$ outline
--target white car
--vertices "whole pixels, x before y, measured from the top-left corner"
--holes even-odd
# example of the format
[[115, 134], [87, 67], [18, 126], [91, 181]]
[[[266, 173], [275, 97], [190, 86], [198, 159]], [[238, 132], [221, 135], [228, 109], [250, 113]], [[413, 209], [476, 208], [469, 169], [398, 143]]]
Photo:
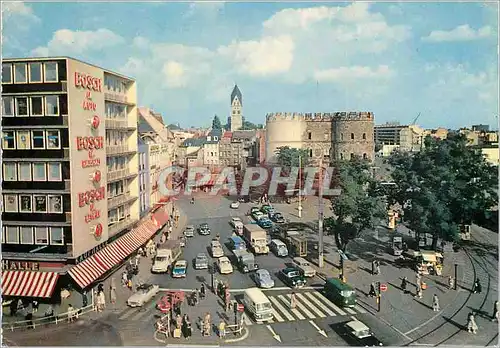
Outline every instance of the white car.
[[233, 201], [230, 205], [230, 208], [234, 209], [238, 209], [240, 205], [240, 202], [239, 201], [235, 201], [234, 203]]
[[301, 270], [306, 277], [314, 277], [316, 274], [316, 270], [312, 267], [308, 261], [301, 257], [295, 257], [294, 259], [293, 257], [293, 262], [297, 268]]
[[218, 267], [220, 274], [229, 274], [233, 273], [233, 267], [228, 257], [224, 256], [218, 259]]
[[212, 256], [215, 258], [223, 257], [224, 256], [224, 252], [222, 248], [222, 246], [219, 241], [215, 241], [215, 240], [211, 242], [211, 248]]
[[232, 217], [230, 221], [230, 224], [232, 227], [236, 227], [236, 224], [241, 223], [242, 223], [242, 222], [241, 218], [237, 217]]
[[258, 211], [252, 214], [252, 218], [253, 217], [255, 221], [259, 221], [261, 218], [265, 216], [262, 212]]
[[193, 225], [190, 225], [186, 226], [186, 227], [184, 231], [184, 236], [187, 237], [194, 237], [195, 227]]
[[140, 307], [152, 299], [159, 291], [159, 285], [146, 284], [142, 284], [133, 295], [129, 297], [127, 301], [127, 305], [131, 307]]

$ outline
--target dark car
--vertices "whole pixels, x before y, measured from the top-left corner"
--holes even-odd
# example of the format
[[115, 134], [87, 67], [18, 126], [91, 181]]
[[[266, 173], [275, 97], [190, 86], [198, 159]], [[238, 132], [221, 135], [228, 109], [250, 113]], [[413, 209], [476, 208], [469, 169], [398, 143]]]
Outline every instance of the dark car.
[[211, 231], [207, 223], [203, 223], [199, 226], [198, 230], [200, 235], [210, 235]]
[[261, 217], [257, 222], [257, 223], [260, 227], [265, 229], [270, 228], [273, 226], [272, 221], [265, 217]]
[[276, 223], [284, 223], [286, 222], [284, 218], [281, 213], [275, 213], [270, 216], [270, 218], [271, 220]]
[[306, 279], [302, 274], [300, 270], [294, 267], [288, 267], [283, 269], [278, 273], [278, 277], [287, 285], [293, 288], [299, 288], [305, 286], [306, 282]]
[[368, 327], [363, 323], [358, 320], [350, 320], [352, 321], [345, 322], [340, 325], [339, 332], [349, 345], [354, 346], [374, 347], [379, 346], [383, 346], [383, 343], [375, 337]]

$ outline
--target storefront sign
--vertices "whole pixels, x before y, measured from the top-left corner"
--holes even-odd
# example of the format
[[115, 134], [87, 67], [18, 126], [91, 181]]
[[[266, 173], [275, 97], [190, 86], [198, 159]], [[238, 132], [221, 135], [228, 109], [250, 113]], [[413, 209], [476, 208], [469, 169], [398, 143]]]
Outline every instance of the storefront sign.
[[37, 262], [25, 261], [20, 261], [2, 260], [2, 270], [5, 271], [13, 271], [17, 270], [26, 271], [38, 271], [41, 265]]
[[102, 236], [103, 229], [102, 224], [98, 223], [97, 225], [91, 227], [91, 233], [95, 238], [96, 240], [100, 240]]
[[88, 159], [82, 160], [81, 163], [82, 168], [96, 167], [100, 166], [101, 162], [100, 158], [95, 158], [94, 151], [104, 148], [104, 136], [85, 136], [76, 138], [77, 150], [84, 150], [88, 151]]
[[94, 204], [91, 204], [90, 207], [89, 212], [85, 217], [85, 222], [88, 223], [101, 217], [100, 210], [99, 210], [95, 208]]
[[106, 188], [104, 187], [98, 187], [100, 188], [90, 190], [82, 193], [78, 193], [78, 197], [79, 207], [84, 207], [84, 206], [93, 204], [95, 202], [105, 199]]
[[86, 259], [93, 255], [107, 246], [108, 242], [109, 241], [105, 241], [92, 249], [88, 251], [76, 258], [76, 263], [78, 263], [82, 262]]
[[77, 72], [76, 71], [74, 75], [75, 79], [75, 87], [81, 87], [90, 90], [98, 92], [102, 92], [102, 80], [100, 79], [84, 73]]

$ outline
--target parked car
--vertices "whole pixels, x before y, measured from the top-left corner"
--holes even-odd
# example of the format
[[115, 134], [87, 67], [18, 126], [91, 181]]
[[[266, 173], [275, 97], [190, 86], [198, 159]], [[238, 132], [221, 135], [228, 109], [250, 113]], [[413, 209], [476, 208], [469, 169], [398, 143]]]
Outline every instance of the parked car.
[[211, 243], [211, 248], [212, 256], [215, 258], [223, 257], [224, 256], [224, 252], [222, 248], [222, 246], [219, 241], [213, 240]]
[[264, 204], [264, 206], [263, 204], [260, 210], [265, 214], [268, 214], [271, 209], [275, 209], [271, 206], [273, 205], [268, 204]]
[[294, 288], [298, 288], [302, 287], [306, 284], [306, 280], [305, 278], [301, 273], [301, 271], [294, 267], [289, 267], [282, 269], [278, 274], [279, 278], [287, 285]]
[[174, 265], [173, 269], [172, 270], [172, 277], [175, 278], [182, 278], [186, 277], [187, 269], [187, 261], [185, 260], [178, 260]]
[[351, 345], [368, 347], [383, 346], [383, 343], [377, 339], [366, 325], [360, 321], [356, 320], [352, 320], [344, 323], [341, 329], [341, 336]]
[[270, 274], [267, 270], [263, 269], [260, 269], [255, 272], [254, 276], [254, 280], [259, 287], [264, 288], [270, 288], [274, 287], [275, 283]]
[[198, 229], [200, 235], [210, 235], [211, 231], [207, 223], [201, 223]]
[[237, 217], [232, 217], [230, 221], [230, 225], [235, 228], [237, 223], [242, 223], [242, 222], [241, 218]]
[[251, 207], [250, 211], [250, 215], [251, 214], [255, 212], [260, 212], [260, 207], [253, 206], [255, 207]]
[[193, 225], [190, 225], [186, 226], [186, 227], [184, 231], [184, 236], [189, 237], [194, 237], [195, 227]]
[[260, 218], [264, 216], [264, 214], [263, 213], [259, 211], [254, 211], [256, 212], [251, 213], [252, 218], [256, 221], [258, 222]]
[[146, 284], [142, 284], [142, 285], [138, 287], [136, 292], [131, 296], [127, 299], [127, 305], [131, 307], [140, 307], [151, 300], [159, 291], [159, 285]]
[[271, 220], [264, 216], [263, 216], [259, 219], [258, 219], [257, 223], [260, 227], [265, 229], [267, 228], [271, 228], [273, 225]]
[[278, 223], [285, 223], [286, 221], [281, 213], [277, 212], [274, 212], [276, 213], [270, 215], [270, 218], [273, 222]]
[[233, 273], [233, 267], [228, 257], [224, 256], [222, 257], [220, 257], [217, 262], [220, 274], [228, 274]]
[[185, 236], [181, 236], [179, 237], [180, 245], [181, 247], [185, 247], [186, 245], [186, 238]]
[[301, 270], [304, 276], [309, 277], [314, 277], [316, 274], [316, 270], [312, 267], [308, 261], [301, 257], [297, 257], [293, 258], [293, 260], [294, 265], [300, 270]]
[[196, 257], [195, 259], [194, 268], [198, 270], [199, 269], [208, 269], [208, 257], [203, 253], [199, 253]]
[[234, 203], [233, 201], [230, 205], [230, 208], [234, 209], [238, 209], [240, 205], [240, 202], [239, 201], [235, 201]]

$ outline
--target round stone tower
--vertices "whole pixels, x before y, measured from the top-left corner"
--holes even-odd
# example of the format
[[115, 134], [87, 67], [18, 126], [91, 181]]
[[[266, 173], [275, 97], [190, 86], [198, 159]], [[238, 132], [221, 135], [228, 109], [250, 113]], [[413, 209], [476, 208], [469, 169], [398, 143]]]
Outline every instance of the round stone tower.
[[370, 112], [344, 112], [340, 113], [336, 113], [332, 120], [332, 146], [333, 152], [331, 159], [335, 159], [340, 160], [345, 159], [347, 160], [356, 156], [373, 161], [375, 156], [374, 139], [374, 115]]

